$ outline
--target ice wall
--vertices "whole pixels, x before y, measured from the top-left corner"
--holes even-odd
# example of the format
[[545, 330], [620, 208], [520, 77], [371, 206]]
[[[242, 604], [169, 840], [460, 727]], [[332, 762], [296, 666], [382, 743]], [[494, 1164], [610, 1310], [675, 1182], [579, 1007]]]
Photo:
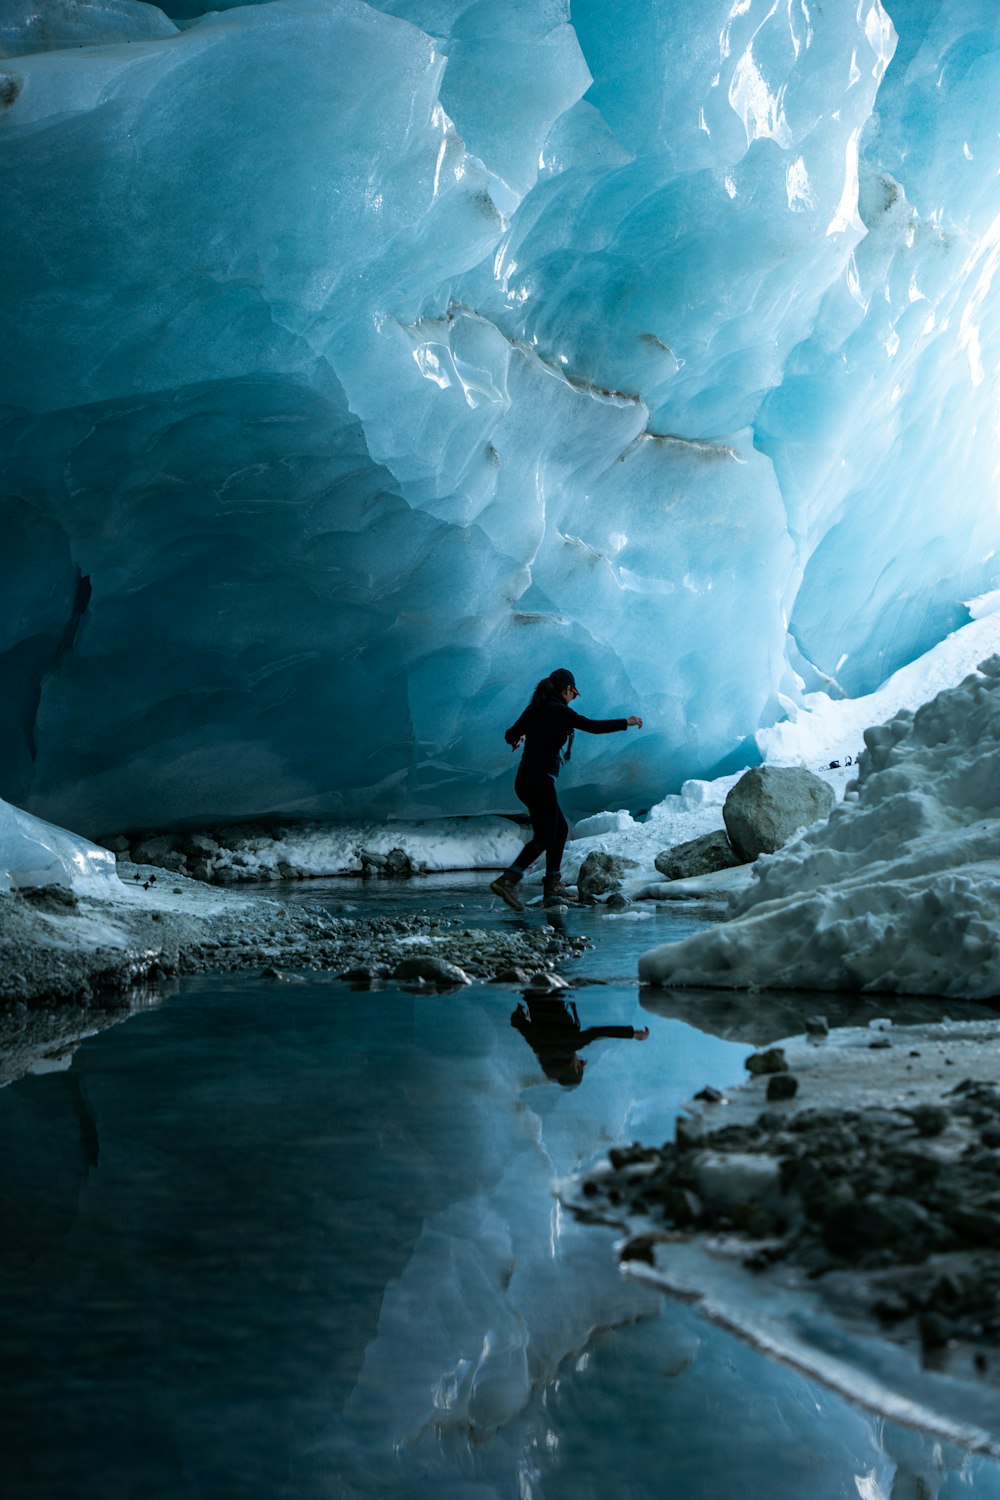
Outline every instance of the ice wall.
[[988, 106], [999, 24], [985, 0], [948, 5], [872, 0], [828, 8], [750, 0], [693, 7], [653, 0], [613, 9], [593, 1], [286, 0], [201, 14], [197, 0], [157, 9], [128, 0], [14, 2], [0, 16], [0, 174], [6, 246], [0, 300], [0, 795], [89, 833], [263, 814], [414, 816], [510, 808], [513, 762], [500, 736], [541, 674], [571, 664], [591, 714], [644, 713], [643, 735], [577, 743], [570, 810], [650, 805], [687, 776], [717, 773], [753, 754], [752, 735], [808, 687], [863, 692], [962, 620], [962, 600], [996, 586], [996, 318], [989, 296], [998, 253], [997, 134]]

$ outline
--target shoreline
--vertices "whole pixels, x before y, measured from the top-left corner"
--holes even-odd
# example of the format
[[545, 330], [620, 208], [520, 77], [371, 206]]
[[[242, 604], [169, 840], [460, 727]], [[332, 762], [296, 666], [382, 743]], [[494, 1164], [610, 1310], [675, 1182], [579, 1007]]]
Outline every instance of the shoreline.
[[994, 1082], [1000, 1018], [894, 1025], [887, 1015], [863, 1025], [793, 1037], [748, 1057], [748, 1081], [725, 1094], [709, 1086], [684, 1108], [672, 1142], [613, 1151], [606, 1162], [559, 1185], [559, 1197], [579, 1218], [617, 1228], [616, 1257], [624, 1274], [697, 1306], [713, 1322], [875, 1412], [1000, 1457], [1000, 1212], [996, 1166], [1000, 1135], [1000, 1090]]
[[471, 927], [459, 918], [423, 912], [405, 916], [333, 916], [318, 903], [285, 903], [262, 890], [219, 888], [153, 866], [118, 865], [119, 880], [78, 893], [57, 885], [0, 893], [0, 1086], [43, 1062], [46, 1056], [152, 1002], [165, 981], [198, 973], [253, 972], [273, 981], [312, 974], [345, 979], [358, 987], [377, 989], [390, 982], [406, 987], [445, 990], [471, 983], [503, 981], [526, 987], [556, 987], [559, 967], [589, 947], [589, 941], [546, 924], [525, 932]]

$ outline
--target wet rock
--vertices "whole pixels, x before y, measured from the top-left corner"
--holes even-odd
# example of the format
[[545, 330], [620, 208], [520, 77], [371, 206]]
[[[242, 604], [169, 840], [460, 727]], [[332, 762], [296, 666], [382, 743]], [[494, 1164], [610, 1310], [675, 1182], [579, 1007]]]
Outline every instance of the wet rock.
[[549, 993], [569, 987], [568, 982], [563, 976], [551, 971], [545, 971], [532, 975], [526, 988], [526, 993], [539, 994]]
[[637, 862], [622, 856], [608, 854], [594, 849], [584, 859], [579, 870], [576, 883], [579, 896], [585, 900], [609, 894], [620, 890], [627, 871], [638, 867]]
[[830, 1031], [826, 1016], [816, 1015], [806, 1018], [805, 1023], [806, 1035], [814, 1039], [828, 1036]]
[[664, 1216], [668, 1222], [680, 1228], [696, 1224], [702, 1218], [703, 1208], [701, 1200], [693, 1190], [684, 1187], [670, 1186], [662, 1193], [662, 1205]]
[[620, 891], [612, 891], [606, 900], [605, 905], [607, 910], [618, 911], [624, 910], [630, 907], [633, 903]]
[[916, 1259], [925, 1252], [932, 1235], [932, 1222], [928, 1211], [919, 1204], [908, 1198], [873, 1193], [845, 1204], [827, 1218], [824, 1236], [828, 1249], [854, 1258], [867, 1251], [891, 1248], [902, 1258]]
[[746, 772], [728, 794], [723, 809], [723, 816], [730, 843], [744, 861], [756, 860], [762, 853], [772, 853], [784, 846], [797, 831], [830, 814], [837, 799], [829, 784], [808, 770], [796, 767], [781, 768], [760, 766]]
[[699, 1146], [703, 1143], [706, 1133], [705, 1128], [701, 1120], [696, 1117], [681, 1115], [676, 1119], [675, 1130], [675, 1144], [678, 1150], [684, 1150]]
[[686, 841], [658, 854], [654, 859], [655, 868], [669, 880], [690, 878], [731, 868], [744, 862], [735, 851], [725, 830], [717, 830], [692, 840]]
[[774, 1074], [788, 1071], [788, 1064], [783, 1048], [773, 1047], [763, 1051], [757, 1052], [746, 1058], [744, 1064], [745, 1068], [754, 1076]]
[[725, 1102], [725, 1096], [722, 1091], [708, 1084], [693, 1096], [695, 1100], [710, 1103], [720, 1103]]
[[790, 1073], [786, 1072], [773, 1075], [769, 1079], [766, 1092], [766, 1097], [770, 1102], [791, 1100], [795, 1096], [798, 1090], [798, 1079]]
[[947, 1111], [939, 1106], [928, 1104], [918, 1106], [911, 1110], [910, 1115], [918, 1134], [923, 1137], [932, 1137], [940, 1134], [947, 1126], [949, 1118]]
[[392, 972], [392, 979], [404, 983], [421, 983], [438, 988], [446, 988], [472, 984], [469, 975], [461, 968], [443, 959], [429, 955], [414, 955], [403, 959], [397, 964]]

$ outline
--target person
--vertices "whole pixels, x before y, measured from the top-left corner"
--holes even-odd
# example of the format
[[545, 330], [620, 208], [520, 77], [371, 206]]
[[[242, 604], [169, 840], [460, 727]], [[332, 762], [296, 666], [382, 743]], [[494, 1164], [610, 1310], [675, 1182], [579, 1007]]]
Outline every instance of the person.
[[574, 733], [577, 729], [596, 734], [620, 732], [631, 726], [643, 727], [641, 716], [593, 721], [577, 713], [570, 705], [579, 695], [572, 671], [559, 667], [536, 685], [531, 701], [514, 724], [504, 732], [506, 741], [515, 751], [524, 743], [514, 788], [516, 794], [529, 812], [533, 835], [510, 866], [491, 884], [490, 889], [517, 912], [525, 909], [516, 890], [526, 870], [543, 852], [547, 858], [543, 885], [543, 904], [550, 907], [574, 901], [573, 894], [562, 885], [561, 862], [569, 827], [558, 802], [556, 784], [561, 762], [570, 760]]
[[579, 1050], [602, 1038], [620, 1038], [644, 1041], [649, 1037], [649, 1026], [639, 1030], [631, 1026], [613, 1025], [582, 1027], [575, 1002], [554, 1000], [526, 994], [510, 1018], [510, 1024], [522, 1034], [534, 1052], [547, 1078], [566, 1087], [573, 1087], [581, 1082], [587, 1060], [579, 1056]]

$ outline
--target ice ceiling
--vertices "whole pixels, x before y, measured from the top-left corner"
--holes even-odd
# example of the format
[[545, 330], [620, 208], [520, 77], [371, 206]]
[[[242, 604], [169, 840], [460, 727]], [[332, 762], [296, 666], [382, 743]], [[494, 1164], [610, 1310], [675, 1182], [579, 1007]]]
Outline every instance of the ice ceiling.
[[501, 737], [536, 679], [558, 664], [575, 669], [584, 713], [644, 713], [644, 733], [577, 744], [570, 808], [648, 805], [688, 777], [737, 765], [749, 737], [804, 688], [861, 694], [968, 617], [962, 602], [997, 585], [999, 145], [995, 105], [1000, 49], [996, 0], [862, 0], [673, 0], [396, 0], [286, 0], [201, 14], [197, 0], [160, 9], [132, 0], [4, 0], [0, 7], [0, 185], [4, 244], [0, 293], [0, 796], [88, 833], [244, 816], [466, 813], [512, 807], [512, 759]]

